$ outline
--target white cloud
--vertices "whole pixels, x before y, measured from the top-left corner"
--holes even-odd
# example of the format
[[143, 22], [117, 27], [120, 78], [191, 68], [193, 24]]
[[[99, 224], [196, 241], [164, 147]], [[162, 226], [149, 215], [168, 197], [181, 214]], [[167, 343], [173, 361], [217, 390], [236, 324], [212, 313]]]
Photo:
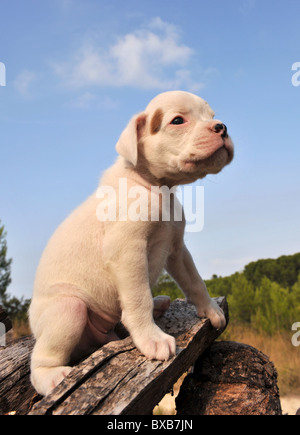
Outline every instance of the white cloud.
[[90, 109], [93, 102], [95, 102], [96, 98], [97, 97], [93, 94], [89, 92], [87, 92], [83, 94], [74, 99], [67, 104], [67, 106], [71, 108], [82, 109]]
[[95, 94], [88, 92], [86, 92], [66, 103], [66, 107], [74, 109], [88, 110], [91, 109], [100, 109], [113, 110], [119, 107], [119, 102], [107, 96], [102, 96], [99, 100]]
[[203, 84], [193, 82], [191, 71], [187, 67], [193, 53], [192, 49], [180, 42], [180, 32], [174, 25], [164, 22], [158, 17], [153, 19], [147, 27], [142, 28], [118, 38], [117, 42], [105, 50], [101, 49], [93, 42], [85, 43], [69, 61], [57, 63], [53, 65], [55, 72], [68, 84], [76, 87], [93, 86], [111, 86], [115, 87], [130, 86], [146, 89], [165, 89], [178, 88], [184, 85], [198, 90]]
[[30, 87], [32, 83], [36, 78], [36, 74], [34, 72], [27, 70], [23, 70], [17, 77], [14, 82], [14, 86], [17, 91], [24, 97], [29, 98], [31, 95], [30, 91]]
[[256, 6], [256, 0], [241, 0], [238, 8], [240, 13], [245, 16], [248, 16], [249, 12], [253, 10]]

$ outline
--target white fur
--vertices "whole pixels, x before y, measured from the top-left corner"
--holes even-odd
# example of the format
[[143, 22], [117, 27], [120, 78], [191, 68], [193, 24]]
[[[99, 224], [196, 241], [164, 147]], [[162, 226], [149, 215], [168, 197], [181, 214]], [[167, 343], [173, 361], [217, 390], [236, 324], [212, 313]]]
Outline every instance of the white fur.
[[[100, 201], [94, 193], [62, 223], [51, 238], [43, 254], [37, 271], [32, 302], [30, 308], [30, 324], [37, 341], [32, 355], [31, 376], [33, 385], [40, 394], [48, 394], [70, 371], [70, 362], [91, 351], [103, 343], [117, 338], [113, 331], [114, 325], [121, 319], [131, 335], [136, 346], [146, 357], [164, 360], [175, 354], [175, 340], [157, 327], [153, 319], [153, 312], [162, 314], [169, 305], [169, 298], [152, 299], [151, 289], [164, 267], [173, 276], [191, 303], [195, 304], [199, 315], [208, 317], [217, 329], [225, 325], [224, 313], [209, 296], [204, 283], [198, 273], [183, 240], [185, 221], [175, 223], [171, 212], [170, 222], [158, 221], [134, 221], [99, 222], [96, 213]], [[120, 155], [115, 164], [102, 176], [101, 185], [113, 187], [118, 196], [119, 178], [126, 178], [128, 187], [144, 186], [149, 193], [147, 200], [149, 202], [151, 186], [172, 186], [191, 182], [210, 173], [217, 173], [232, 160], [233, 148], [230, 138], [222, 139], [220, 134], [213, 131], [213, 126], [220, 121], [213, 120], [214, 115], [208, 104], [198, 97], [185, 92], [166, 92], [153, 99], [144, 112], [134, 117], [121, 135], [116, 148]], [[157, 131], [151, 131], [151, 123], [158, 108], [160, 113]], [[175, 116], [184, 116], [185, 123], [181, 125], [170, 124]], [[128, 206], [133, 202], [128, 198]]]

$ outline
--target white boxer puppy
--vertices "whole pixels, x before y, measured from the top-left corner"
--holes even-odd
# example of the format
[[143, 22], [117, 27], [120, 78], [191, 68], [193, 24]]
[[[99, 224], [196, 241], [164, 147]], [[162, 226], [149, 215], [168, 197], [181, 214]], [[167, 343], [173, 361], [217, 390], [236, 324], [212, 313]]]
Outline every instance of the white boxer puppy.
[[[211, 299], [203, 282], [183, 241], [185, 221], [174, 219], [174, 211], [181, 207], [177, 199], [171, 194], [170, 219], [162, 219], [162, 205], [165, 200], [153, 201], [160, 194], [151, 187], [171, 187], [192, 182], [209, 174], [216, 174], [233, 159], [233, 145], [222, 122], [214, 119], [214, 113], [204, 100], [190, 93], [179, 91], [162, 93], [152, 100], [144, 112], [134, 116], [121, 135], [116, 147], [120, 155], [114, 165], [104, 173], [98, 193], [92, 195], [61, 224], [50, 240], [43, 254], [37, 271], [32, 302], [30, 308], [30, 324], [36, 340], [31, 362], [31, 380], [39, 394], [46, 395], [71, 371], [70, 363], [111, 340], [118, 339], [113, 327], [122, 320], [138, 349], [149, 359], [166, 360], [175, 353], [175, 339], [161, 330], [154, 322], [153, 317], [163, 314], [170, 304], [169, 297], [152, 298], [151, 289], [164, 267], [183, 290], [188, 301], [194, 304], [200, 317], [208, 317], [215, 328], [225, 327], [224, 314], [217, 304]], [[134, 206], [133, 191], [142, 187], [146, 193], [139, 204], [144, 214], [141, 220], [132, 219], [129, 206]], [[121, 199], [120, 182], [125, 180], [127, 190]]]

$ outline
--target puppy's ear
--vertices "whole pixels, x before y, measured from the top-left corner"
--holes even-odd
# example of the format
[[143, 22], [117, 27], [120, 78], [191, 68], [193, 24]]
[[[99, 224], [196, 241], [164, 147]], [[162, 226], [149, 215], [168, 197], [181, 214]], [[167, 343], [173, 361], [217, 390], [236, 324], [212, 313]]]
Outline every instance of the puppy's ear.
[[129, 123], [125, 129], [122, 133], [116, 145], [116, 149], [118, 153], [135, 166], [136, 166], [138, 157], [138, 144], [143, 135], [146, 123], [147, 116], [144, 112], [134, 116]]

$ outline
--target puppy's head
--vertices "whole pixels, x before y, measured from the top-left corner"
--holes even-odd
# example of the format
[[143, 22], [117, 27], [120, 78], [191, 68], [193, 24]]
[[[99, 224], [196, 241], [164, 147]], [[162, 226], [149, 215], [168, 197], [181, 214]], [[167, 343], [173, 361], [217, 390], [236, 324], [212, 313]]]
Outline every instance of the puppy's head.
[[227, 128], [220, 120], [214, 120], [214, 113], [206, 101], [197, 96], [187, 92], [179, 91], [171, 91], [159, 95], [152, 100], [143, 113], [134, 116], [122, 134], [116, 146], [117, 151], [139, 172], [161, 184], [173, 185], [190, 183], [209, 174], [215, 174], [221, 171], [223, 167], [231, 162], [233, 158], [233, 144], [227, 132]]

